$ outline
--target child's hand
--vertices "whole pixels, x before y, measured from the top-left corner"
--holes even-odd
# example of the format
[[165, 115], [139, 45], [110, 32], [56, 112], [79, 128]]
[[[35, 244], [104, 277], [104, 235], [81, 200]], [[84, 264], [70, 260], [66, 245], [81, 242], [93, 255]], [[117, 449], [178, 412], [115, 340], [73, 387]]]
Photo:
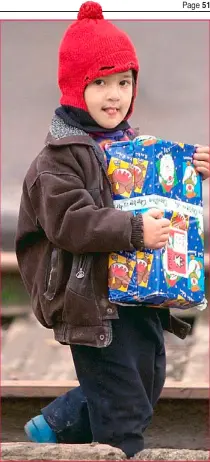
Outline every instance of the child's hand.
[[162, 219], [163, 213], [160, 209], [152, 209], [142, 214], [144, 228], [143, 232], [144, 238], [144, 247], [152, 249], [158, 249], [164, 247], [168, 241], [169, 233], [170, 220], [163, 218]]
[[209, 146], [195, 145], [196, 149], [196, 152], [193, 157], [193, 162], [195, 166], [196, 171], [202, 174], [204, 180], [210, 177], [210, 148]]

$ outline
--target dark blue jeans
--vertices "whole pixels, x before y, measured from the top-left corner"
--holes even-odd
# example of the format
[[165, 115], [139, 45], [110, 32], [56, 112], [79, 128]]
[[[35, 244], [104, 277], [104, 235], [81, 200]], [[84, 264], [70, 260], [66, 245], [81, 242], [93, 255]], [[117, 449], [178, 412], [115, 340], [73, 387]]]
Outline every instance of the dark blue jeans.
[[56, 399], [41, 411], [51, 427], [56, 433], [59, 442], [68, 443], [84, 443], [95, 441], [121, 448], [126, 453], [127, 457], [131, 457], [136, 453], [144, 448], [143, 433], [151, 421], [153, 410], [162, 390], [165, 379], [165, 352], [163, 331], [157, 310], [153, 309], [137, 307], [119, 307], [119, 320], [112, 320], [113, 330], [113, 341], [107, 348], [97, 348], [78, 345], [72, 345], [71, 349], [80, 387], [68, 392]]

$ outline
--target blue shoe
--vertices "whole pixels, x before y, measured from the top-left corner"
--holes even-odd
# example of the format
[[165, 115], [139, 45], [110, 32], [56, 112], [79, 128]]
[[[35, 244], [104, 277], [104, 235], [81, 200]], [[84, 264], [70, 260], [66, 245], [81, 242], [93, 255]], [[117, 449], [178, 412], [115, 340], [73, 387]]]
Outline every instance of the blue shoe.
[[38, 443], [57, 443], [56, 435], [55, 433], [50, 427], [44, 418], [43, 415], [39, 415], [29, 420], [24, 427], [25, 432], [30, 441]]

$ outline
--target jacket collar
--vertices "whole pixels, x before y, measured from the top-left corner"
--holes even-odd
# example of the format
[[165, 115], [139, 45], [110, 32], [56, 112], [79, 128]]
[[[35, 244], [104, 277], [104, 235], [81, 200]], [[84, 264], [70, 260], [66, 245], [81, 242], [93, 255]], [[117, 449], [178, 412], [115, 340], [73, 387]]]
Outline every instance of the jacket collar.
[[45, 142], [46, 146], [62, 146], [72, 144], [80, 144], [92, 146], [96, 144], [89, 135], [84, 131], [78, 128], [68, 125], [58, 116], [54, 115], [52, 119], [50, 127]]
[[48, 146], [55, 147], [66, 146], [74, 144], [78, 144], [92, 147], [97, 158], [99, 162], [102, 166], [105, 173], [106, 173], [106, 166], [104, 158], [104, 153], [96, 141], [93, 139], [84, 131], [75, 127], [68, 125], [58, 116], [54, 115], [50, 126], [48, 134], [45, 141], [45, 145]]

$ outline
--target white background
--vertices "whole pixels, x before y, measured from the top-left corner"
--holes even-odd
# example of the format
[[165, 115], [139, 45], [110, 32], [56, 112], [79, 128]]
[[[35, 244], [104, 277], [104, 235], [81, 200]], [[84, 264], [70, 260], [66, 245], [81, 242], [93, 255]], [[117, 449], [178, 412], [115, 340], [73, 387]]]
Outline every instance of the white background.
[[[182, 20], [191, 19], [210, 19], [210, 8], [202, 8], [202, 2], [187, 2], [189, 7], [183, 7], [183, 1], [179, 0], [137, 0], [131, 0], [122, 2], [122, 0], [101, 0], [100, 2], [104, 11], [109, 11], [105, 14], [107, 19], [184, 19]], [[69, 19], [67, 18], [75, 19], [77, 14], [78, 13], [71, 13], [70, 10], [78, 11], [79, 8], [82, 2], [81, 0], [75, 0], [72, 2], [69, 0], [51, 1], [45, 0], [31, 0], [30, 2], [22, 0], [17, 2], [17, 0], [1, 0], [0, 9], [0, 18], [3, 19]], [[193, 10], [193, 4], [199, 4], [201, 7]], [[130, 12], [123, 13], [122, 10], [129, 10]], [[204, 2], [207, 6], [209, 2]], [[136, 9], [140, 12], [135, 12]], [[56, 12], [58, 10], [61, 12]]]

